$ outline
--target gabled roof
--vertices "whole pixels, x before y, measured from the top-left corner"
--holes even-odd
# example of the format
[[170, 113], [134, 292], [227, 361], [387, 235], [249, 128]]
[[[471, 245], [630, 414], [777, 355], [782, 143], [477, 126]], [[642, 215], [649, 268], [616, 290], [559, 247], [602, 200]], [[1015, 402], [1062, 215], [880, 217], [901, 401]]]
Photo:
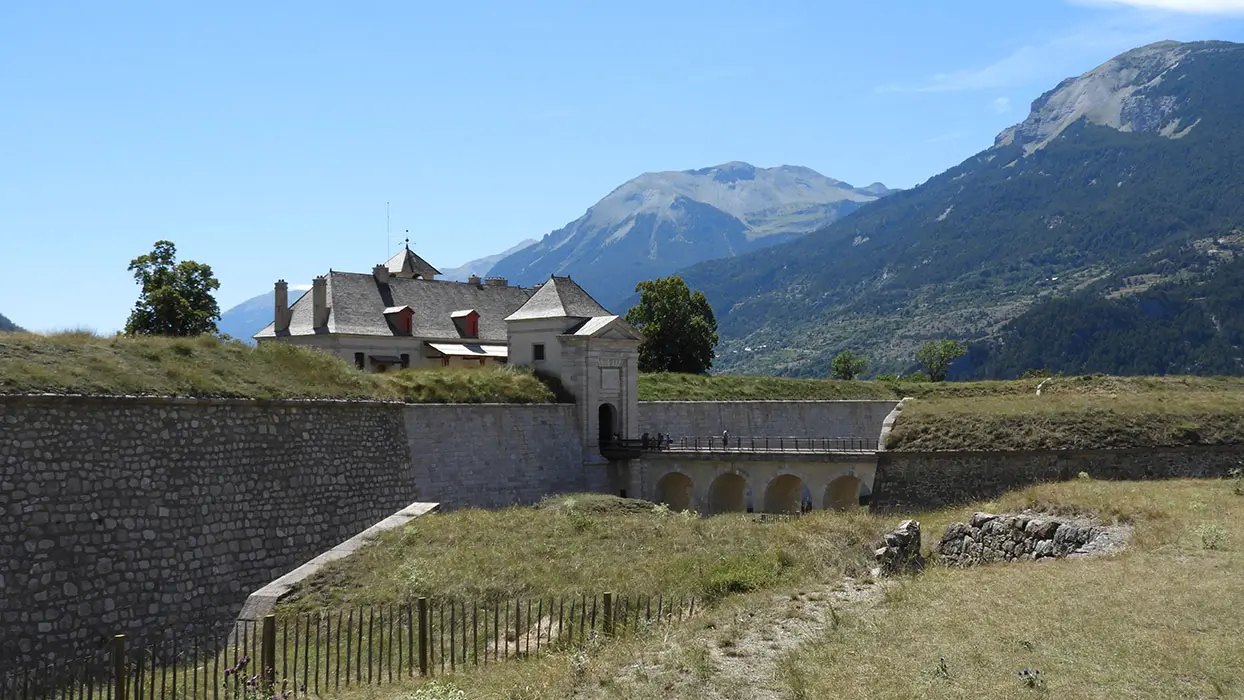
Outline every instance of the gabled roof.
[[[511, 286], [483, 286], [450, 281], [392, 277], [387, 284], [378, 283], [373, 275], [332, 271], [327, 276], [328, 327], [318, 332], [329, 333], [382, 336], [407, 335], [394, 333], [384, 313], [394, 307], [408, 306], [412, 311], [411, 335], [418, 338], [455, 339], [462, 337], [451, 314], [461, 310], [474, 310], [480, 314], [477, 341], [505, 343], [508, 337], [505, 317], [519, 309], [532, 295], [533, 289]], [[295, 336], [316, 334], [313, 324], [313, 295], [307, 292], [293, 304], [288, 335]], [[273, 326], [269, 325], [256, 334], [256, 338], [274, 337]]]
[[406, 274], [412, 274], [425, 277], [432, 275], [438, 275], [442, 273], [412, 251], [407, 244], [404, 249], [389, 259], [385, 264], [391, 274], [395, 275]]
[[637, 340], [642, 341], [644, 336], [619, 316], [611, 315], [590, 318], [581, 324], [567, 331], [566, 335], [581, 337], [591, 337], [595, 338], [608, 337], [619, 339]]
[[609, 312], [597, 302], [584, 290], [570, 278], [551, 276], [549, 280], [540, 287], [523, 306], [504, 320], [517, 320], [565, 318], [589, 318], [609, 316]]

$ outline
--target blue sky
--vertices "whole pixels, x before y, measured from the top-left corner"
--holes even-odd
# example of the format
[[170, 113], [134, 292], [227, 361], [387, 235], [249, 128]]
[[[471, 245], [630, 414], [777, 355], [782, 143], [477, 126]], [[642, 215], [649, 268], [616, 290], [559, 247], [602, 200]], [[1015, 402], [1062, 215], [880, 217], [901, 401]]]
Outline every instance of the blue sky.
[[560, 228], [621, 183], [645, 171], [696, 168], [740, 159], [762, 166], [797, 163], [857, 185], [913, 186], [991, 144], [996, 133], [1025, 117], [1030, 102], [1065, 77], [1085, 72], [1121, 51], [1156, 40], [1244, 39], [1244, 0], [988, 0], [861, 2], [481, 2], [48, 2], [0, 3], [0, 314], [38, 331], [84, 326], [106, 333], [121, 327], [138, 291], [125, 267], [159, 238], [174, 240], [181, 256], [210, 264], [223, 284], [218, 294], [222, 310], [269, 289], [274, 278], [302, 284], [329, 268], [364, 271], [385, 257], [385, 202], [390, 202], [394, 245], [409, 228], [415, 249], [438, 266], [452, 266]]

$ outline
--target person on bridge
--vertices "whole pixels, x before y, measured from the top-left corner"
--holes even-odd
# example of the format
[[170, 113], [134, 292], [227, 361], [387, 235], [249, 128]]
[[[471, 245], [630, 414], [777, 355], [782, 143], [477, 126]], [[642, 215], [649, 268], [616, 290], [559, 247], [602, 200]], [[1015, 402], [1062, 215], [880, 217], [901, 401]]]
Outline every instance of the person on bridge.
[[728, 441], [729, 435], [727, 429], [723, 429], [722, 436], [723, 449], [728, 448]]

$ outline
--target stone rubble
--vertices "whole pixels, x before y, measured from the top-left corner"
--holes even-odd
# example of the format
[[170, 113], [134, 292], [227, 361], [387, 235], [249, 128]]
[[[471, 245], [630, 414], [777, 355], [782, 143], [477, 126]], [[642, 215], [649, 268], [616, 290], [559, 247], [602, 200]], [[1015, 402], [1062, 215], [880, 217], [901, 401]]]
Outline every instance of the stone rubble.
[[919, 572], [924, 569], [924, 559], [921, 553], [921, 529], [918, 521], [909, 519], [901, 522], [897, 528], [884, 536], [883, 545], [874, 552], [881, 574], [890, 575]]
[[973, 515], [969, 522], [949, 524], [939, 543], [933, 548], [940, 561], [948, 565], [967, 566], [985, 563], [1027, 561], [1090, 554], [1103, 549], [1101, 539], [1108, 539], [1108, 528], [1067, 519], [1060, 519], [1033, 513], [1005, 514], [1000, 515], [978, 512]]

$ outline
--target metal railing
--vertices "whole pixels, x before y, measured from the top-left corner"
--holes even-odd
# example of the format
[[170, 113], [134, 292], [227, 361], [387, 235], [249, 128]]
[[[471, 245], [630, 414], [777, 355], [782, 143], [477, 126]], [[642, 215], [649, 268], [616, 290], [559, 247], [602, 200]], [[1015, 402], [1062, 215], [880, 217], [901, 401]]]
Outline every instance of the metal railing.
[[876, 452], [879, 439], [870, 437], [811, 437], [789, 436], [731, 436], [726, 437], [718, 436], [688, 436], [665, 438], [654, 436], [616, 440], [612, 441], [610, 445], [648, 452], [800, 452], [805, 453]]

